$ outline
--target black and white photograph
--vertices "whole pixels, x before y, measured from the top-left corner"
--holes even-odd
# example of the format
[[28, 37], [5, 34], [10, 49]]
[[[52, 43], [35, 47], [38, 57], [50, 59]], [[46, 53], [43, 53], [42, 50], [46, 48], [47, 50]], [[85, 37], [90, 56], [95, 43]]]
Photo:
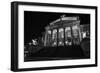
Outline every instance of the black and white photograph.
[[60, 4], [37, 3], [25, 2], [12, 2], [11, 5], [11, 70], [14, 71], [22, 71], [39, 70], [56, 69], [69, 68], [92, 67], [97, 66], [97, 7], [95, 6], [68, 5]]
[[50, 60], [48, 59], [52, 60], [67, 59], [67, 60], [72, 59], [81, 59], [90, 58], [90, 14], [84, 14], [68, 13], [64, 13], [44, 12], [24, 11], [24, 61], [27, 62], [27, 61]]

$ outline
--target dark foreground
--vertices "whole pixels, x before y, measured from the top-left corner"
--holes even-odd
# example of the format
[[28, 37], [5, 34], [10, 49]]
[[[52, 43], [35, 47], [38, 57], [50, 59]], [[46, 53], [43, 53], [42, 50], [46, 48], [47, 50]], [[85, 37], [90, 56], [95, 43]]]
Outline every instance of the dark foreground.
[[[33, 50], [33, 53], [32, 50], [30, 50], [32, 51], [28, 53], [28, 54], [24, 59], [25, 62], [32, 61], [37, 61], [50, 60], [61, 60], [68, 59], [66, 60], [75, 59], [83, 59], [90, 58], [90, 56], [86, 56], [82, 48], [80, 47], [82, 46], [78, 46], [75, 45], [71, 46], [67, 46], [53, 47], [43, 47], [41, 48], [37, 51]], [[33, 46], [31, 49], [34, 49], [35, 49], [37, 48]]]

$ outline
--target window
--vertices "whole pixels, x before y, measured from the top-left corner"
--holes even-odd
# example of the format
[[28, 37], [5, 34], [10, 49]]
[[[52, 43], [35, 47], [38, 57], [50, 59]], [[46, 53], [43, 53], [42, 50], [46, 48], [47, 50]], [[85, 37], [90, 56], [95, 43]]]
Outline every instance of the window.
[[79, 44], [79, 38], [80, 40], [79, 33], [79, 27], [76, 25], [72, 27], [73, 37], [73, 43], [75, 44]]
[[47, 33], [47, 45], [50, 46], [51, 44], [51, 30], [48, 30]]
[[54, 29], [52, 35], [52, 44], [53, 42], [52, 46], [56, 46], [57, 44], [57, 29]]
[[61, 28], [59, 30], [58, 37], [58, 41], [59, 39], [58, 45], [64, 45], [64, 41], [63, 43], [64, 39], [64, 30], [65, 29]]
[[70, 27], [66, 27], [65, 30], [65, 44], [68, 45], [72, 45], [72, 41], [71, 32], [71, 28]]
[[72, 29], [73, 33], [73, 37], [76, 38], [78, 38], [79, 32], [78, 26], [73, 26]]

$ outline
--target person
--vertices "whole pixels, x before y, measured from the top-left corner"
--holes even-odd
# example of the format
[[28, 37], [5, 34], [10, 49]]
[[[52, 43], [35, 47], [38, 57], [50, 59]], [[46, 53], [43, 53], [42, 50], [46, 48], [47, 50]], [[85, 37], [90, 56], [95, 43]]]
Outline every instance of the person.
[[33, 45], [37, 45], [37, 39], [32, 39], [32, 43]]

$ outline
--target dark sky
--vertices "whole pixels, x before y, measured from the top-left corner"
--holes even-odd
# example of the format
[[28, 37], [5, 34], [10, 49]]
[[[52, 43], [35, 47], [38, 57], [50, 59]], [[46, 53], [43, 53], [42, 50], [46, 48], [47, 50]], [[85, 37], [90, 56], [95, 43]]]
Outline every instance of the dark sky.
[[55, 20], [60, 18], [61, 15], [72, 16], [79, 16], [80, 22], [80, 24], [90, 24], [90, 15], [88, 14], [80, 14], [66, 13], [55, 13], [51, 12], [53, 13], [49, 12], [38, 12], [24, 11], [24, 43], [29, 43], [32, 39], [42, 36], [42, 33], [40, 33], [45, 31], [44, 28], [46, 25], [49, 25], [49, 23]]

